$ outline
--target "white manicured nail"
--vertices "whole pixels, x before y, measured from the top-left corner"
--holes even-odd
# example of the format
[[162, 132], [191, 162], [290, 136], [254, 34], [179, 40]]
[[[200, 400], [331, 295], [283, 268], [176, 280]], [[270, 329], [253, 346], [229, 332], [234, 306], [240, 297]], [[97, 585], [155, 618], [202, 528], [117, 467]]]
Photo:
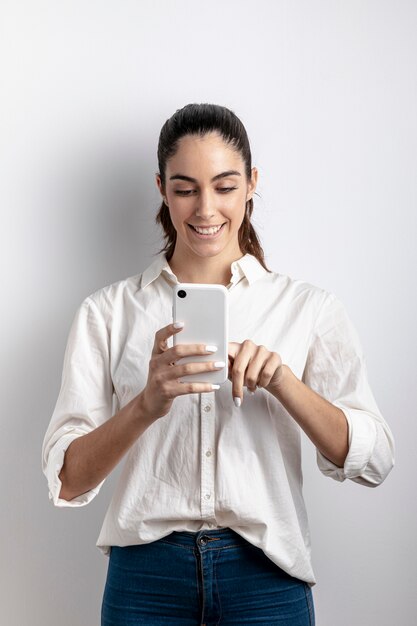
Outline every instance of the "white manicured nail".
[[241, 401], [240, 397], [235, 397], [234, 399], [234, 403], [236, 407], [240, 407], [241, 405]]
[[225, 367], [225, 362], [223, 361], [217, 361], [214, 363], [214, 367], [218, 368], [222, 368]]
[[211, 385], [213, 390], [215, 390], [220, 389], [220, 385], [216, 384], [213, 384]]
[[206, 351], [209, 352], [216, 352], [218, 350], [217, 346], [211, 345], [206, 345], [205, 348]]
[[184, 327], [184, 322], [176, 322], [173, 324], [175, 328], [180, 328]]

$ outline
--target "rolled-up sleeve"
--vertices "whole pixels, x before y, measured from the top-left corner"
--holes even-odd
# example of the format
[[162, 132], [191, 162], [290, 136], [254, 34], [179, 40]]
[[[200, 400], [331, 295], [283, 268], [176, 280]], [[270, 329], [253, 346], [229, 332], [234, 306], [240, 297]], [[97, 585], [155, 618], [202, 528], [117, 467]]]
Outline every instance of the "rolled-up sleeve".
[[317, 450], [317, 464], [323, 474], [339, 481], [347, 479], [368, 486], [373, 487], [382, 483], [394, 465], [394, 440], [390, 429], [379, 410], [369, 384], [366, 365], [362, 347], [356, 330], [348, 316], [342, 303], [334, 294], [327, 293], [316, 321], [312, 335], [306, 364], [302, 379], [305, 384], [343, 411], [347, 421], [349, 437], [349, 450], [343, 467], [338, 467]]
[[62, 485], [59, 475], [63, 465], [66, 450], [74, 439], [90, 432], [111, 417], [113, 405], [113, 386], [110, 372], [109, 335], [105, 321], [95, 301], [90, 296], [82, 302], [75, 315], [69, 334], [65, 352], [60, 391], [42, 446], [42, 469], [47, 479], [50, 499], [55, 506], [82, 506], [87, 504], [97, 495], [104, 481], [89, 491], [69, 501], [59, 498]]

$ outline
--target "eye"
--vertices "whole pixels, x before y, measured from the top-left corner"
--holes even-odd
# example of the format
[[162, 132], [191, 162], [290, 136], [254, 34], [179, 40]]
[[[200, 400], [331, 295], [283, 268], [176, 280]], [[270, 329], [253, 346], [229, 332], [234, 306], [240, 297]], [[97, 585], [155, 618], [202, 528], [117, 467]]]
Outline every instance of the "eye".
[[175, 191], [176, 195], [186, 196], [191, 194], [194, 190], [177, 190]]
[[237, 187], [227, 187], [223, 188], [218, 188], [218, 192], [219, 191], [223, 193], [226, 193], [237, 189]]

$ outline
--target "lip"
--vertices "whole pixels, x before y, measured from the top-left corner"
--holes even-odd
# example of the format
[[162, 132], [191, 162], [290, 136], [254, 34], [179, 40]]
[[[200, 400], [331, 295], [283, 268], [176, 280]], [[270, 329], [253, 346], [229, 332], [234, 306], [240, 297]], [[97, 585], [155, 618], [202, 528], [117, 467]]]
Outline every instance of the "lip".
[[224, 224], [225, 223], [207, 225], [196, 225], [189, 223], [188, 225], [198, 228], [205, 229], [211, 228], [215, 228]]
[[[203, 240], [213, 240], [221, 236], [224, 227], [226, 223], [223, 223], [218, 231], [218, 232], [213, 235], [207, 234], [201, 234], [199, 233], [195, 230], [194, 229], [192, 224], [187, 224], [190, 228], [191, 232], [196, 236], [196, 238]], [[198, 226], [198, 228], [212, 228], [217, 226], [219, 225], [214, 225], [210, 226]]]

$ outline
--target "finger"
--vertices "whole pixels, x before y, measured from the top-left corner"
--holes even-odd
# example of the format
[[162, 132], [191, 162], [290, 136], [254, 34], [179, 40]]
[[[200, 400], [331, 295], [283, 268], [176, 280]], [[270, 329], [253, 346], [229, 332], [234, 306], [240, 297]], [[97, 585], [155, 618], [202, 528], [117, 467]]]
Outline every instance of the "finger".
[[218, 371], [224, 368], [226, 364], [222, 361], [208, 361], [204, 362], [190, 362], [185, 364], [177, 365], [172, 367], [169, 373], [169, 378], [176, 378], [178, 379], [188, 375], [198, 374], [202, 374], [201, 378], [204, 380], [204, 373], [211, 371]]
[[183, 328], [185, 323], [179, 322], [175, 322], [177, 323], [172, 323], [158, 330], [155, 334], [154, 344], [152, 352], [152, 356], [153, 355], [164, 353], [168, 349], [167, 345], [167, 341], [172, 335], [179, 333]]
[[[268, 351], [267, 359], [263, 359], [261, 355], [257, 356], [250, 364], [248, 368], [245, 381], [248, 389], [252, 394], [255, 393], [256, 388], [267, 388], [273, 379], [278, 370], [282, 364], [281, 356], [277, 353]], [[250, 370], [253, 365], [253, 371]], [[256, 373], [256, 369], [258, 369], [258, 373]], [[255, 385], [255, 379], [256, 381], [256, 386]]]
[[249, 364], [245, 374], [244, 384], [250, 392], [254, 393], [257, 387], [263, 386], [261, 383], [261, 378], [263, 370], [267, 363], [271, 354], [264, 346], [257, 346], [256, 351]]
[[228, 379], [231, 380], [232, 380], [232, 374], [233, 360], [232, 360], [229, 355], [228, 360]]
[[216, 390], [220, 389], [220, 385], [216, 384], [206, 383], [186, 382], [182, 383], [180, 382], [175, 388], [175, 396], [179, 396], [184, 395], [195, 393], [209, 393]]
[[254, 351], [254, 343], [248, 340], [249, 341], [242, 342], [239, 353], [235, 357], [232, 369], [232, 393], [235, 405], [239, 407], [241, 405], [243, 397], [243, 387], [246, 370], [249, 362]]
[[241, 344], [240, 344], [236, 342], [229, 342], [228, 345], [228, 355], [233, 361], [237, 354], [238, 354]]
[[240, 344], [236, 342], [229, 342], [228, 345], [228, 378], [231, 382], [232, 380], [232, 370], [235, 357], [239, 350], [240, 346]]
[[217, 351], [217, 347], [215, 346], [203, 344], [178, 344], [166, 350], [162, 357], [163, 362], [170, 363], [174, 363], [183, 357], [192, 356], [213, 354]]
[[273, 352], [270, 356], [261, 373], [259, 386], [267, 388], [282, 365], [282, 361], [281, 356], [277, 353]]

